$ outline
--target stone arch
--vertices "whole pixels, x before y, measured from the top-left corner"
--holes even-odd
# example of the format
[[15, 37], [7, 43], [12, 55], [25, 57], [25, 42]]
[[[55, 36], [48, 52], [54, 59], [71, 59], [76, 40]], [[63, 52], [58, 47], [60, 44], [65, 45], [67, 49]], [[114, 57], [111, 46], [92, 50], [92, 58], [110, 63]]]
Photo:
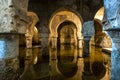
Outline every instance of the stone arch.
[[[49, 51], [50, 49], [50, 59], [49, 57], [50, 61], [50, 64], [49, 62], [50, 66], [51, 70], [50, 69], [52, 76], [54, 74], [55, 75], [59, 75], [60, 77], [61, 78], [56, 77], [56, 79], [61, 79], [62, 80], [66, 78], [73, 80], [74, 80], [78, 79], [82, 77], [83, 66], [84, 62], [83, 64], [83, 59], [80, 58], [79, 60], [77, 55], [78, 55], [77, 49], [73, 49], [72, 47], [72, 50], [74, 54], [72, 55], [74, 55], [72, 59], [66, 58], [64, 58], [64, 61], [62, 56], [61, 58], [59, 57], [64, 55], [61, 55], [57, 56], [58, 51], [56, 50], [58, 49], [54, 49], [50, 48]], [[67, 74], [66, 72], [66, 74], [63, 72], [67, 69], [65, 69], [68, 65], [68, 70], [71, 70], [68, 72], [73, 72], [71, 74]], [[65, 60], [66, 62], [66, 59], [70, 62], [67, 62], [69, 64], [66, 64]], [[64, 53], [62, 52], [61, 52], [62, 54]], [[61, 61], [62, 59], [62, 63]], [[71, 69], [72, 67], [72, 71]], [[62, 71], [63, 69], [64, 71]], [[65, 65], [64, 63], [65, 62]]]
[[27, 14], [29, 18], [29, 21], [28, 26], [26, 30], [25, 36], [26, 40], [26, 46], [27, 48], [31, 48], [32, 46], [32, 42], [34, 39], [37, 43], [38, 41], [38, 31], [35, 25], [36, 25], [39, 20], [39, 19], [36, 13], [32, 12], [28, 12]]
[[104, 7], [101, 7], [96, 13], [94, 17], [94, 19], [100, 19], [98, 20], [102, 21], [104, 13]]
[[25, 43], [27, 48], [33, 47], [31, 46], [34, 45], [39, 44], [39, 36], [38, 27], [37, 29], [36, 25], [39, 21], [39, 19], [36, 13], [34, 12], [29, 11], [28, 13], [27, 11], [27, 15], [29, 19], [29, 22], [28, 22], [26, 30], [25, 35], [24, 34], [20, 34], [19, 38], [20, 36], [19, 41], [19, 45], [21, 46], [25, 46]]
[[[58, 57], [57, 55], [58, 64], [57, 62], [57, 67], [59, 71], [60, 71], [63, 76], [68, 77], [73, 77], [76, 73], [78, 71], [77, 60], [77, 52], [75, 48], [72, 47], [74, 46], [69, 46], [71, 45], [67, 46], [66, 50], [65, 47], [66, 46], [61, 46], [64, 47], [59, 50], [61, 52], [57, 53], [60, 55]], [[72, 55], [70, 56], [65, 56], [66, 55]], [[69, 48], [69, 53], [68, 51]], [[67, 74], [70, 73], [72, 74]], [[70, 48], [71, 47], [73, 48]], [[64, 54], [64, 57], [63, 55]], [[67, 70], [67, 73], [66, 72]]]
[[94, 22], [95, 34], [94, 36], [95, 40], [94, 38], [95, 44], [95, 45], [100, 47], [107, 48], [109, 47], [110, 48], [112, 44], [111, 45], [111, 40], [107, 35], [105, 31], [103, 30], [102, 21], [104, 13], [104, 7], [101, 7], [96, 13], [94, 18]]
[[[66, 21], [68, 21], [72, 22], [76, 25], [77, 31], [77, 38], [79, 39], [80, 38], [81, 40], [82, 36], [81, 32], [82, 28], [82, 19], [77, 13], [70, 10], [64, 9], [63, 10], [59, 10], [54, 13], [50, 19], [49, 25], [50, 35], [49, 34], [50, 38], [50, 39], [50, 43], [51, 41], [53, 46], [57, 46], [56, 43], [57, 43], [56, 39], [58, 36], [57, 30], [60, 24]], [[55, 38], [53, 39], [51, 39], [51, 38]]]

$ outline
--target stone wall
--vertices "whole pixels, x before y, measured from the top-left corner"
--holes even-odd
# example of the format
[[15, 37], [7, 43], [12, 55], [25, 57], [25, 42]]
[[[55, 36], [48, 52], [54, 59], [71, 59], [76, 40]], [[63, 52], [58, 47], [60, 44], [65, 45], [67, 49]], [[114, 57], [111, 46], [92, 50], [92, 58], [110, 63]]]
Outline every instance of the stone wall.
[[[12, 32], [16, 33], [14, 32], [21, 33], [25, 33], [26, 28], [28, 19], [27, 16], [27, 9], [28, 3], [27, 5], [28, 1], [29, 0], [23, 0], [25, 1], [19, 0], [15, 1], [17, 0], [8, 0], [10, 1], [5, 0], [1, 0], [0, 3], [0, 33], [5, 33], [3, 32], [7, 33]], [[22, 2], [20, 5], [19, 2]]]

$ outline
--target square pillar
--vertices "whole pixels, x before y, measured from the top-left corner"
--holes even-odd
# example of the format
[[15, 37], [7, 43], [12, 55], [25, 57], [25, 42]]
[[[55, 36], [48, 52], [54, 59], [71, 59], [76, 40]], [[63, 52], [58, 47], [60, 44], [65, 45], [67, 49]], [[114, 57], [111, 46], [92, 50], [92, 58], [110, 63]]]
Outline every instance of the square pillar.
[[117, 30], [113, 29], [115, 30], [108, 30], [107, 32], [111, 38], [112, 40], [112, 47], [111, 60], [111, 80], [119, 80], [120, 78], [120, 29], [115, 29]]
[[18, 74], [19, 64], [18, 58], [19, 50], [19, 34], [24, 34], [26, 31], [27, 25], [29, 21], [27, 17], [27, 10], [28, 4], [28, 0], [0, 0], [0, 80], [18, 80], [19, 78], [19, 72]]
[[19, 50], [18, 45], [19, 47], [19, 38], [18, 34], [12, 34], [14, 33], [10, 34], [6, 33], [7, 34], [0, 34], [0, 79], [3, 80], [17, 80], [19, 76], [18, 70], [19, 68], [19, 59], [18, 61]]
[[78, 48], [83, 48], [83, 38], [78, 38]]

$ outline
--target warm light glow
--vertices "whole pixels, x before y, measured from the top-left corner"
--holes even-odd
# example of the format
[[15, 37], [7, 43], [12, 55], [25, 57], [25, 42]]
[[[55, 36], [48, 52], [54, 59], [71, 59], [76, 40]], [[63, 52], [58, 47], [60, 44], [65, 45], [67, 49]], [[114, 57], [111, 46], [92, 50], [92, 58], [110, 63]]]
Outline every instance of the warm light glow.
[[104, 7], [103, 7], [99, 9], [97, 13], [96, 13], [94, 18], [98, 19], [102, 21], [104, 13]]
[[76, 25], [77, 31], [77, 37], [81, 37], [81, 36], [82, 22], [80, 18], [81, 17], [77, 17], [79, 16], [77, 15], [73, 12], [65, 10], [57, 12], [51, 17], [49, 25], [50, 32], [50, 36], [53, 37], [57, 37], [58, 36], [57, 31], [58, 28], [60, 24], [66, 21], [68, 21], [72, 22]]

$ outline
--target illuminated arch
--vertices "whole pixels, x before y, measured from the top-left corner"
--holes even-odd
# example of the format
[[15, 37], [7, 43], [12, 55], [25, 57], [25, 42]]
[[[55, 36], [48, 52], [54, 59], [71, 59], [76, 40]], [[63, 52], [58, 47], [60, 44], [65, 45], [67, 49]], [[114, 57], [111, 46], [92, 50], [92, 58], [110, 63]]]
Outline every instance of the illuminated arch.
[[49, 24], [50, 36], [51, 37], [58, 37], [57, 28], [58, 30], [59, 25], [64, 22], [67, 21], [73, 22], [76, 26], [77, 30], [77, 37], [82, 37], [81, 33], [82, 27], [82, 20], [80, 16], [78, 16], [78, 14], [72, 11], [68, 10], [63, 9], [65, 10], [60, 10], [54, 13], [50, 20]]
[[94, 17], [94, 25], [95, 31], [95, 35], [98, 35], [102, 33], [103, 29], [102, 25], [102, 21], [104, 13], [104, 7], [101, 7], [96, 13]]

